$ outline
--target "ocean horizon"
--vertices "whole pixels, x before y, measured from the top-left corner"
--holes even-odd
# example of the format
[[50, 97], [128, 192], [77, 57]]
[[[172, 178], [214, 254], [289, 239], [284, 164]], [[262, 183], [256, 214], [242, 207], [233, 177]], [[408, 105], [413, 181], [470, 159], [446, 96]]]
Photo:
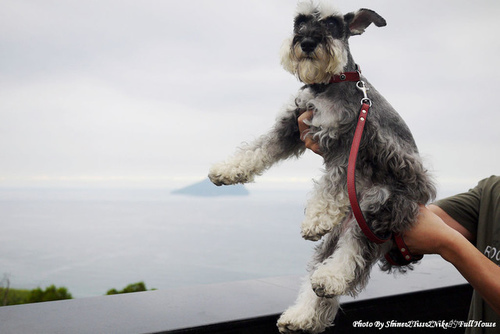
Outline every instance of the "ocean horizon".
[[305, 192], [265, 192], [242, 197], [198, 197], [171, 195], [170, 190], [158, 189], [111, 190], [83, 189], [1, 189], [0, 194], [0, 274], [9, 279], [11, 288], [30, 289], [52, 285], [65, 286], [76, 298], [103, 295], [111, 288], [120, 289], [131, 283], [144, 281], [149, 289], [154, 288], [160, 289], [284, 275], [305, 274], [306, 264], [314, 245], [300, 237], [300, 223], [304, 212]]
[[305, 275], [307, 265], [316, 243], [302, 239], [300, 235], [300, 227], [309, 190], [252, 190], [248, 196], [193, 197], [170, 194], [173, 189], [37, 189], [5, 188], [0, 190], [0, 277], [8, 278], [11, 288], [33, 289], [39, 287], [44, 288], [53, 284], [66, 287], [75, 298], [104, 295], [110, 288], [123, 289], [127, 284], [144, 281], [148, 288], [164, 289], [288, 275]]

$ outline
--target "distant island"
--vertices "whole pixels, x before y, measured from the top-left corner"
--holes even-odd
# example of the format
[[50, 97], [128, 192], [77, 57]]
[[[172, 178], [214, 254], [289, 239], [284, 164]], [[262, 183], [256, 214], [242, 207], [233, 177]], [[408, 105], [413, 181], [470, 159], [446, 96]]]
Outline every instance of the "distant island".
[[227, 186], [222, 186], [218, 187], [211, 183], [209, 179], [204, 180], [177, 190], [170, 192], [175, 195], [180, 195], [197, 196], [204, 197], [227, 196], [249, 196], [249, 191], [242, 184]]

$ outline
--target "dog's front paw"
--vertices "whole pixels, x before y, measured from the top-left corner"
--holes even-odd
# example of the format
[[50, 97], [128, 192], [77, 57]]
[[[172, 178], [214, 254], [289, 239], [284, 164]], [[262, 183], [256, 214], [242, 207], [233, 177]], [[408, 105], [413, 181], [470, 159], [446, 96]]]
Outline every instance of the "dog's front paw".
[[208, 176], [212, 183], [218, 186], [225, 185], [231, 185], [241, 183], [247, 183], [253, 181], [253, 177], [247, 172], [240, 167], [233, 166], [222, 163], [215, 165], [210, 169]]
[[330, 323], [321, 322], [318, 316], [313, 308], [302, 306], [296, 305], [291, 307], [282, 314], [278, 320], [277, 325], [279, 330], [281, 334], [300, 333], [319, 333], [323, 332]]
[[347, 293], [349, 288], [349, 284], [352, 280], [350, 278], [343, 276], [342, 270], [336, 271], [330, 270], [330, 268], [326, 266], [321, 266], [311, 275], [311, 284], [312, 288], [318, 297], [331, 298], [335, 296], [343, 295]]

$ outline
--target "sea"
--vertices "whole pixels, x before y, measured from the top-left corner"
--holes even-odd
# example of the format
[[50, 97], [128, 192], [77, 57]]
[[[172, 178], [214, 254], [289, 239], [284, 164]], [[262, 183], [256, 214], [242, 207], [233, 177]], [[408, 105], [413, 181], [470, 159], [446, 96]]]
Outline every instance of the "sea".
[[59, 287], [64, 286], [76, 298], [104, 295], [110, 289], [122, 289], [129, 284], [142, 281], [150, 289], [164, 289], [290, 275], [305, 275], [307, 264], [316, 244], [301, 238], [300, 227], [309, 192], [305, 190], [267, 190], [251, 191], [249, 196], [229, 196], [203, 197], [175, 195], [168, 189], [0, 189], [0, 286], [24, 289], [44, 288], [53, 284]]
[[166, 189], [0, 189], [0, 286], [25, 289], [44, 288], [50, 285], [65, 286], [75, 298], [104, 295], [110, 288], [121, 289], [131, 283], [143, 281], [149, 289], [162, 289], [288, 275], [304, 275], [315, 244], [300, 238], [300, 226], [307, 197], [307, 191], [263, 191], [244, 196], [201, 197], [174, 195]]

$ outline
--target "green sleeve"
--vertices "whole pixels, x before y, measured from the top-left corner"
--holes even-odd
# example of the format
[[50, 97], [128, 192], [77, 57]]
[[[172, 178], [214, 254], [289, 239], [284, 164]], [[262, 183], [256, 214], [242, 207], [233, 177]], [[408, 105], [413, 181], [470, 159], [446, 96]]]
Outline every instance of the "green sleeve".
[[482, 185], [482, 181], [475, 187], [467, 192], [455, 195], [438, 201], [434, 203], [446, 212], [450, 216], [463, 226], [474, 235], [477, 235], [477, 231], [479, 218], [479, 213]]

